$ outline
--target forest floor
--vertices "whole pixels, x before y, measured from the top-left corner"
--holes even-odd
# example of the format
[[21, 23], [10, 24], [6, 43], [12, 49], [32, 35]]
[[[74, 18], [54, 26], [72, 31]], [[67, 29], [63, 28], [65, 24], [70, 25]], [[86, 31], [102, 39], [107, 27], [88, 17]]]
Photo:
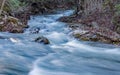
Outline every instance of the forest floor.
[[59, 19], [60, 21], [68, 23], [68, 26], [73, 29], [73, 31], [72, 35], [79, 40], [89, 41], [100, 42], [112, 44], [116, 45], [120, 45], [120, 34], [116, 29], [116, 25], [114, 25], [112, 21], [113, 15], [110, 13], [102, 13], [97, 11], [88, 16], [84, 18], [82, 18], [78, 16], [72, 15], [68, 17], [63, 17], [60, 19]]

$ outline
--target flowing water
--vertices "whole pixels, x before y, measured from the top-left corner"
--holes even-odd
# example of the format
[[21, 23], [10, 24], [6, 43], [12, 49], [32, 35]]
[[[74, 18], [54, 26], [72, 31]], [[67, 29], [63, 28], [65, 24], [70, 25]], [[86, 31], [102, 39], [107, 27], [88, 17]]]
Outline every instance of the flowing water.
[[[120, 48], [114, 47], [115, 46], [99, 43], [79, 41], [78, 41], [69, 35], [71, 33], [71, 29], [67, 28], [67, 24], [57, 21], [57, 19], [63, 16], [68, 16], [74, 12], [72, 10], [68, 10], [66, 11], [60, 11], [55, 14], [51, 15], [41, 15], [31, 16], [31, 18], [28, 23], [31, 26], [22, 34], [15, 34], [4, 32], [0, 33], [0, 36], [3, 36], [7, 38], [5, 39], [0, 39], [0, 75], [120, 75]], [[34, 42], [35, 37], [36, 38], [40, 36], [44, 36], [46, 37], [50, 40], [51, 44], [50, 45], [46, 45]], [[34, 28], [40, 28], [40, 33], [36, 34], [31, 33], [36, 29]]]

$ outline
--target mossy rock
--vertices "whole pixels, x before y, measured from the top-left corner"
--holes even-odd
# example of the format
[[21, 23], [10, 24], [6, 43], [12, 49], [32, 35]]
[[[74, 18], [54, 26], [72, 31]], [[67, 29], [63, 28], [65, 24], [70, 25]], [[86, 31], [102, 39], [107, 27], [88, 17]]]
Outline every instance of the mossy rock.
[[79, 40], [88, 41], [89, 41], [91, 40], [87, 37], [82, 37], [80, 38], [79, 39]]
[[80, 38], [82, 36], [78, 33], [73, 35], [75, 38]]
[[100, 40], [99, 38], [90, 38], [90, 40], [96, 42]]

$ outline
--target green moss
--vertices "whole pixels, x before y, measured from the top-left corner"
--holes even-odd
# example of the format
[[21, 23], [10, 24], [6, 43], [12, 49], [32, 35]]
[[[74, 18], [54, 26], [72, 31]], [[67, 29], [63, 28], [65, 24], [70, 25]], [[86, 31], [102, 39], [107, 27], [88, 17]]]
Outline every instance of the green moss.
[[79, 34], [74, 34], [73, 36], [76, 38], [80, 38], [82, 36]]
[[90, 39], [86, 37], [82, 37], [78, 39], [85, 41], [90, 41]]
[[120, 4], [116, 4], [115, 6], [116, 12], [116, 14], [120, 14]]

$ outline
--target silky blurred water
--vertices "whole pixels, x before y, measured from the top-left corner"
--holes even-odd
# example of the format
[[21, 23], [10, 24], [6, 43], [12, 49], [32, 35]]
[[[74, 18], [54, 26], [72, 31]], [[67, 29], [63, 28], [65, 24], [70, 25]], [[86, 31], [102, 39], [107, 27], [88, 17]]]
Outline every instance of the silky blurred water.
[[[7, 38], [5, 39], [0, 39], [0, 75], [120, 75], [120, 48], [111, 45], [100, 43], [89, 42], [79, 41], [70, 36], [71, 29], [67, 27], [67, 24], [56, 20], [63, 16], [68, 16], [74, 12], [71, 10], [67, 10], [65, 11], [59, 11], [55, 14], [51, 15], [39, 15], [31, 16], [31, 18], [28, 23], [30, 27], [22, 34], [15, 34], [4, 32], [0, 32], [0, 36]], [[35, 37], [36, 38], [40, 36], [44, 36], [48, 38], [49, 39], [51, 43], [50, 45], [46, 45], [34, 42]], [[32, 34], [32, 29], [34, 32], [35, 28], [40, 28], [40, 30], [38, 34]]]

